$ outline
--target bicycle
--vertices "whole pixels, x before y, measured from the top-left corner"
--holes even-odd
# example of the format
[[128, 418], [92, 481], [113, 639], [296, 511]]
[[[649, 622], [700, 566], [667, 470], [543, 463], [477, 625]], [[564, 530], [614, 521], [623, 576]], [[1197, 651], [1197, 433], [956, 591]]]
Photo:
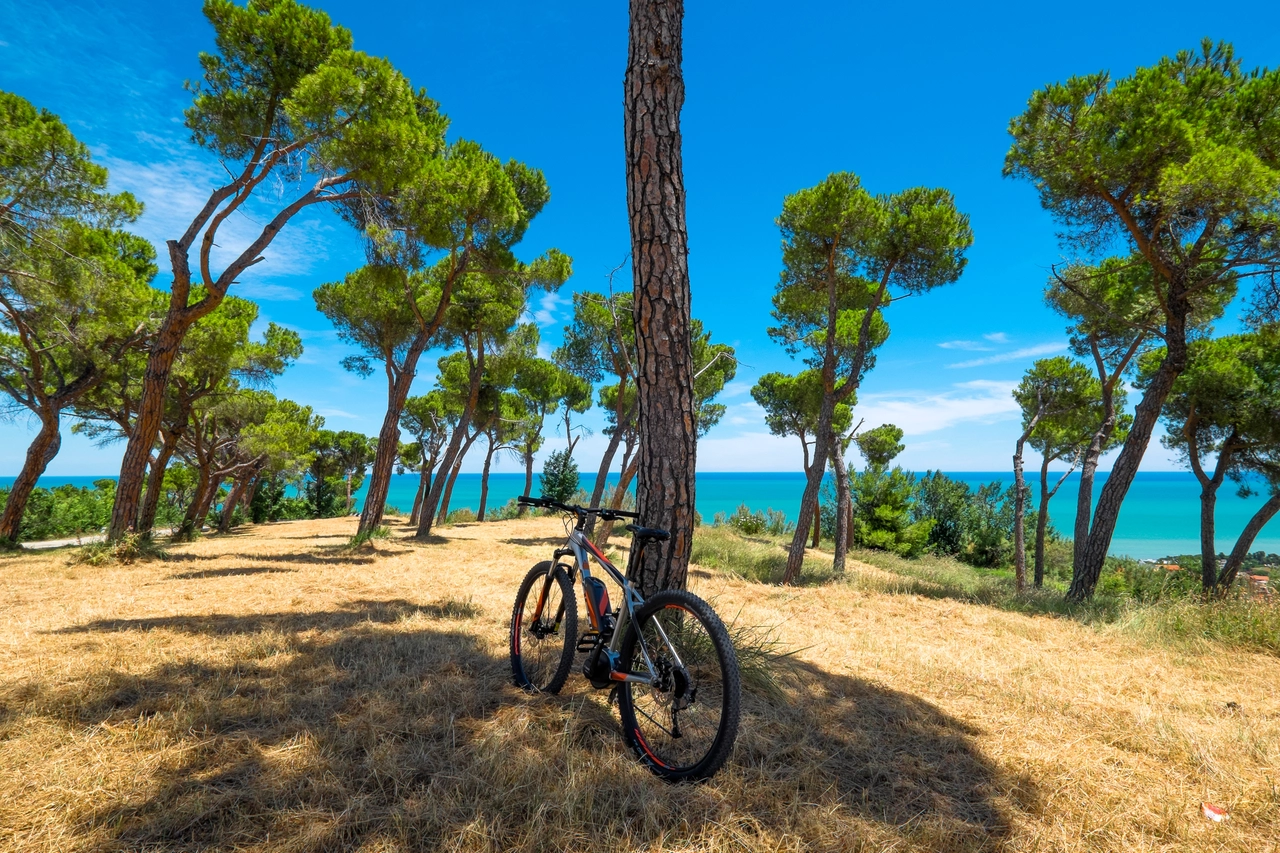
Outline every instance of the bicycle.
[[[554, 552], [553, 560], [536, 563], [526, 575], [516, 596], [510, 631], [510, 655], [515, 684], [532, 693], [558, 693], [565, 684], [577, 653], [587, 653], [582, 671], [593, 687], [615, 689], [624, 739], [637, 758], [656, 775], [668, 781], [704, 781], [720, 770], [732, 750], [740, 720], [740, 679], [736, 654], [723, 622], [704, 600], [685, 590], [662, 590], [646, 599], [586, 536], [586, 523], [592, 515], [604, 520], [638, 519], [638, 514], [605, 508], [576, 506], [545, 498], [519, 498], [519, 504], [572, 514], [577, 520], [565, 544]], [[670, 540], [668, 531], [626, 524], [632, 535], [631, 566], [651, 542]], [[605, 582], [590, 573], [592, 559], [622, 588], [622, 606], [611, 609]], [[589, 627], [578, 634], [578, 608], [572, 585], [581, 574]]]

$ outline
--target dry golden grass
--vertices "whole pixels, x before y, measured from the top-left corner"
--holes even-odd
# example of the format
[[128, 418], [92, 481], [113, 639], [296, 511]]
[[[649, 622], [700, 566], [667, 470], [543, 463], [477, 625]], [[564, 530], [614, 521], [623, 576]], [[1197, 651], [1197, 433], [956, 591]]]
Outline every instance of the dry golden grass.
[[[0, 850], [531, 850], [1276, 850], [1280, 831], [1280, 677], [1274, 657], [1183, 646], [1166, 649], [1116, 631], [854, 583], [783, 589], [697, 569], [690, 585], [738, 625], [774, 626], [776, 639], [799, 652], [782, 664], [783, 696], [749, 695], [736, 754], [727, 769], [705, 786], [669, 787], [648, 774], [625, 753], [607, 697], [575, 677], [560, 698], [528, 697], [510, 686], [505, 635], [512, 599], [521, 574], [560, 538], [559, 522], [543, 519], [448, 527], [431, 544], [412, 543], [398, 522], [392, 537], [355, 552], [343, 548], [355, 522], [338, 520], [267, 525], [172, 548], [167, 561], [103, 567], [68, 564], [67, 552], [0, 559]], [[1202, 799], [1228, 807], [1232, 819], [1212, 825], [1199, 814]]]

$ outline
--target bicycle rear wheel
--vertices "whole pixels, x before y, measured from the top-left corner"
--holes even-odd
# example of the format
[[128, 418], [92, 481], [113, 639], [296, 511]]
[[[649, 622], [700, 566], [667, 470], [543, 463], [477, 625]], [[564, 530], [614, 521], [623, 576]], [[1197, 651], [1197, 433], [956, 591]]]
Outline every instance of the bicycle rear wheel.
[[[740, 715], [740, 679], [736, 655], [724, 625], [709, 605], [692, 593], [672, 590], [659, 592], [646, 601], [628, 627], [620, 648], [620, 670], [652, 677], [653, 684], [622, 682], [619, 691], [619, 705], [624, 737], [639, 759], [657, 775], [669, 781], [702, 781], [714, 775], [727, 760], [736, 737]], [[652, 666], [651, 670], [640, 647], [641, 639]]]
[[[531, 568], [520, 586], [514, 606], [510, 631], [510, 656], [514, 680], [517, 685], [531, 692], [558, 693], [565, 683], [574, 659], [577, 639], [577, 607], [570, 581], [564, 570], [545, 560]], [[548, 594], [538, 619], [533, 618], [544, 587]], [[550, 573], [550, 584], [545, 582]]]

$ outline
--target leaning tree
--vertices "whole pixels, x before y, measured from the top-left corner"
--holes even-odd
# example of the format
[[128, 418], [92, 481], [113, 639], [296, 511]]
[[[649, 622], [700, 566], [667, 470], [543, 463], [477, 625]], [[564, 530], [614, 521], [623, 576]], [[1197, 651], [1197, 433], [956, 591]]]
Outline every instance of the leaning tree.
[[1229, 45], [1204, 41], [1200, 53], [1185, 51], [1117, 80], [1105, 72], [1071, 78], [1033, 93], [1026, 111], [1011, 121], [1012, 145], [1005, 159], [1004, 174], [1032, 181], [1043, 205], [1063, 225], [1062, 241], [1087, 259], [1123, 243], [1150, 270], [1142, 288], [1159, 310], [1152, 334], [1164, 341], [1164, 357], [1147, 382], [1130, 431], [1098, 499], [1086, 540], [1079, 547], [1069, 596], [1077, 600], [1093, 595], [1122, 506], [1174, 382], [1186, 367], [1191, 319], [1198, 304], [1226, 301], [1239, 278], [1275, 275], [1280, 263], [1280, 70], [1244, 72]]
[[[182, 341], [190, 328], [218, 306], [233, 283], [255, 264], [290, 220], [311, 206], [390, 197], [416, 182], [442, 150], [447, 122], [423, 91], [415, 89], [388, 61], [353, 50], [350, 31], [332, 24], [327, 15], [289, 0], [251, 0], [245, 8], [229, 0], [205, 0], [204, 13], [214, 27], [216, 52], [200, 54], [201, 78], [189, 85], [195, 97], [184, 118], [194, 142], [220, 159], [229, 179], [214, 190], [181, 235], [167, 242], [172, 275], [168, 306], [151, 341], [138, 414], [123, 457], [108, 536], [118, 538], [135, 526], [149, 457], [164, 415], [166, 385]], [[265, 221], [249, 244], [232, 248], [222, 225], [238, 212]]]
[[783, 581], [791, 584], [799, 574], [824, 472], [836, 439], [832, 425], [837, 406], [850, 400], [874, 360], [874, 352], [889, 336], [883, 312], [897, 295], [920, 294], [958, 279], [966, 263], [964, 256], [973, 239], [967, 216], [958, 211], [948, 190], [915, 188], [894, 194], [874, 196], [863, 188], [857, 176], [846, 172], [833, 174], [818, 185], [786, 197], [778, 223], [783, 235], [783, 271], [773, 299], [773, 315], [779, 324], [768, 333], [820, 374], [822, 398], [814, 434], [813, 454]]

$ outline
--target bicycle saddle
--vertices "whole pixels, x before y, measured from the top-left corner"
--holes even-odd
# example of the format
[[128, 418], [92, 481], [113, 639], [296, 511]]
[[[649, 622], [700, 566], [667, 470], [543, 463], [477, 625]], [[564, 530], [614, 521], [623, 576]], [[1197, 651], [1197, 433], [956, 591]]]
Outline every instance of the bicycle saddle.
[[625, 529], [631, 532], [637, 541], [647, 540], [666, 541], [670, 539], [671, 535], [668, 531], [660, 529], [643, 527], [633, 524], [628, 524]]

